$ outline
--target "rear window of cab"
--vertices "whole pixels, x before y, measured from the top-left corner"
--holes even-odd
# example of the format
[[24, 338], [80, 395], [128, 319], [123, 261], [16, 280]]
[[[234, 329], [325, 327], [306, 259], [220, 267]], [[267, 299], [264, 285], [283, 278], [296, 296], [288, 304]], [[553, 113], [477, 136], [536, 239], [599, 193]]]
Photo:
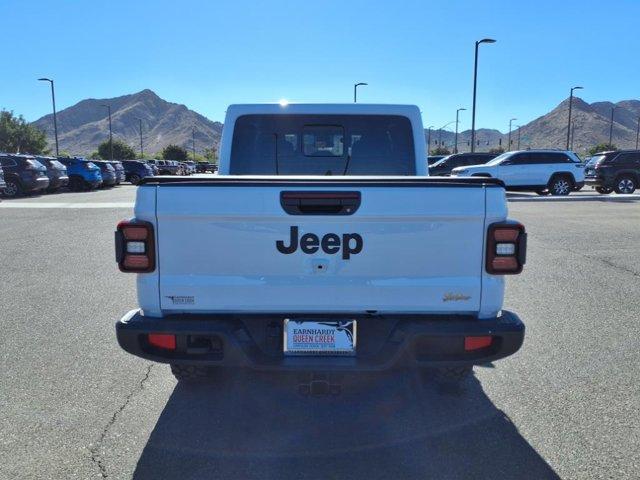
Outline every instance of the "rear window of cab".
[[407, 117], [392, 115], [285, 115], [266, 114], [241, 116], [237, 119], [234, 128], [231, 154], [230, 173], [238, 175], [415, 175], [415, 153], [411, 122]]

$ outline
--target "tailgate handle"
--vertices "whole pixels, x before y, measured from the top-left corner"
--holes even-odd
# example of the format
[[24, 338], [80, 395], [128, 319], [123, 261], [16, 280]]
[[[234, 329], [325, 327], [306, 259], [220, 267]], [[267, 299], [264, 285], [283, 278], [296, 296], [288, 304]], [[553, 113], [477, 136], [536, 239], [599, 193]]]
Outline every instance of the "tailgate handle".
[[285, 191], [280, 193], [280, 202], [282, 207], [285, 212], [291, 215], [351, 215], [355, 213], [360, 206], [361, 200], [361, 193], [356, 191], [319, 192], [315, 191]]

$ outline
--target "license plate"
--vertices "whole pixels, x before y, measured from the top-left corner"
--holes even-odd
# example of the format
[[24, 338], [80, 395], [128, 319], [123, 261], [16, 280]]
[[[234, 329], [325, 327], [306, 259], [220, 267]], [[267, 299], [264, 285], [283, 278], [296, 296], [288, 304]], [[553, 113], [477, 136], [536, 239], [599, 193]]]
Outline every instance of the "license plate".
[[355, 355], [356, 347], [356, 320], [332, 320], [328, 321], [316, 320], [284, 319], [284, 333], [283, 346], [285, 355]]

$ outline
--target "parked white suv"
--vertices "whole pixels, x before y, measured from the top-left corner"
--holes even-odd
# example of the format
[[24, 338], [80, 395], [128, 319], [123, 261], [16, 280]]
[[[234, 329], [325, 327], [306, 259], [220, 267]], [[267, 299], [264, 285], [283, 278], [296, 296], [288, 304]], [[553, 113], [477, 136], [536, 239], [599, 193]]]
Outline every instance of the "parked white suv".
[[459, 167], [452, 170], [451, 176], [474, 176], [498, 178], [503, 181], [507, 190], [516, 191], [534, 191], [539, 194], [568, 195], [571, 191], [580, 189], [584, 184], [584, 166], [580, 159], [572, 151], [548, 150], [508, 151], [485, 164]]

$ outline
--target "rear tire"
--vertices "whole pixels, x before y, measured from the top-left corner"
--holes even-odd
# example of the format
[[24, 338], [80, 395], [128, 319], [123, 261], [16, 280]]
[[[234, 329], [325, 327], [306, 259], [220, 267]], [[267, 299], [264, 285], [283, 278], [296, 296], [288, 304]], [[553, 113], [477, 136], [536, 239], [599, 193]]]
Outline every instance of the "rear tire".
[[568, 195], [574, 188], [573, 180], [568, 177], [564, 175], [560, 175], [552, 178], [549, 183], [548, 186], [549, 193], [554, 196], [564, 196]]
[[21, 187], [19, 183], [13, 180], [6, 180], [6, 185], [4, 190], [4, 194], [6, 197], [13, 198], [20, 196], [23, 192]]
[[599, 187], [595, 187], [595, 189], [598, 193], [603, 194], [609, 194], [613, 192], [613, 189], [609, 187], [605, 187], [597, 186]]
[[69, 188], [71, 191], [78, 192], [83, 190], [84, 188], [84, 182], [81, 178], [75, 177], [71, 177], [69, 183]]
[[632, 194], [636, 190], [637, 186], [637, 181], [634, 177], [627, 175], [623, 175], [617, 179], [615, 187], [616, 194]]
[[461, 383], [471, 375], [474, 367], [467, 367], [453, 366], [451, 367], [444, 367], [436, 368], [434, 371], [435, 380], [440, 383]]
[[211, 376], [210, 368], [204, 366], [179, 364], [172, 364], [170, 365], [173, 376], [180, 382], [188, 382], [190, 383], [202, 381]]
[[130, 183], [134, 185], [136, 185], [140, 182], [141, 178], [136, 174], [132, 174], [130, 177]]

